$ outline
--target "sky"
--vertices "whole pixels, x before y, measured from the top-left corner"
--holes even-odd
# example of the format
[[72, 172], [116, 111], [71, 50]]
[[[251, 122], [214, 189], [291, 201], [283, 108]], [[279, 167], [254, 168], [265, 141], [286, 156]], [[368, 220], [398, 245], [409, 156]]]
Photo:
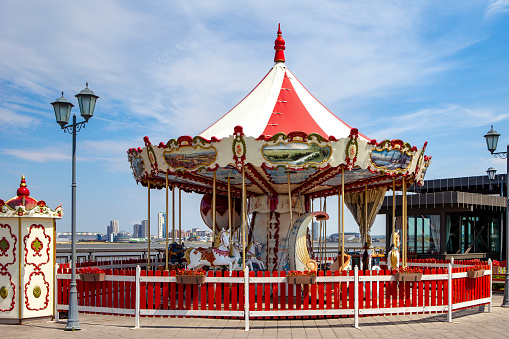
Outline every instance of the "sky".
[[[70, 232], [71, 209], [71, 158], [72, 136], [64, 133], [56, 123], [51, 103], [64, 91], [64, 96], [75, 105], [73, 112], [81, 119], [75, 95], [85, 87], [85, 81], [99, 97], [94, 116], [77, 136], [77, 232], [105, 232], [110, 220], [119, 220], [120, 229], [132, 232], [132, 225], [147, 218], [147, 190], [133, 180], [126, 153], [129, 148], [144, 146], [143, 137], [148, 135], [154, 145], [184, 135], [196, 136], [226, 113], [248, 94], [272, 67], [277, 26], [280, 22], [286, 44], [286, 65], [305, 87], [331, 111], [348, 124], [373, 139], [401, 139], [420, 148], [428, 140], [427, 154], [433, 157], [425, 179], [483, 175], [490, 166], [505, 174], [505, 160], [493, 158], [487, 150], [483, 135], [493, 126], [500, 133], [499, 150], [509, 143], [509, 0], [433, 1], [164, 1], [33, 1], [2, 1], [0, 9], [0, 199], [7, 200], [16, 195], [21, 176], [25, 175], [32, 197], [44, 201], [53, 209], [62, 203], [65, 217], [57, 223], [57, 232]], [[182, 224], [184, 229], [205, 228], [199, 214], [200, 195], [183, 194]], [[151, 233], [157, 232], [157, 213], [165, 209], [165, 191], [152, 192]], [[373, 227], [373, 234], [384, 233], [384, 222], [380, 216]], [[351, 217], [347, 217], [346, 231], [356, 231], [357, 227]], [[337, 213], [331, 208], [329, 224], [337, 224]], [[333, 233], [337, 226], [331, 226], [328, 233]]]

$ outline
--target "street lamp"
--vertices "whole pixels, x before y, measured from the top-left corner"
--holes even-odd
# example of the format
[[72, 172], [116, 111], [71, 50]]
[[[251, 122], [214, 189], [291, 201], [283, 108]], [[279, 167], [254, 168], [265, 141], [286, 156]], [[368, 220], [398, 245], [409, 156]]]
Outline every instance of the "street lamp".
[[[493, 130], [493, 126], [491, 126], [491, 130], [484, 136], [486, 140], [487, 147], [491, 154], [502, 159], [506, 159], [507, 170], [506, 175], [506, 199], [507, 199], [509, 198], [509, 160], [508, 156], [509, 152], [509, 143], [507, 146], [506, 152], [495, 152], [500, 134]], [[505, 282], [504, 297], [502, 307], [509, 307], [509, 243], [509, 205], [507, 200], [506, 201], [506, 224], [505, 222], [506, 230], [505, 234], [506, 236], [506, 244], [505, 248], [506, 252], [506, 269]], [[495, 171], [491, 171], [494, 178]], [[488, 177], [490, 174], [490, 169], [486, 172], [488, 172]]]
[[61, 97], [52, 103], [55, 113], [56, 120], [63, 130], [73, 136], [72, 153], [72, 188], [71, 225], [72, 231], [71, 254], [71, 279], [69, 299], [69, 306], [67, 324], [64, 330], [82, 330], [79, 321], [79, 315], [78, 310], [76, 280], [76, 168], [76, 135], [85, 125], [93, 115], [96, 101], [98, 97], [88, 87], [88, 83], [86, 83], [86, 88], [76, 95], [79, 104], [81, 116], [86, 120], [80, 122], [76, 122], [76, 115], [73, 115], [73, 120], [72, 124], [67, 125], [73, 104], [63, 97], [63, 91]]

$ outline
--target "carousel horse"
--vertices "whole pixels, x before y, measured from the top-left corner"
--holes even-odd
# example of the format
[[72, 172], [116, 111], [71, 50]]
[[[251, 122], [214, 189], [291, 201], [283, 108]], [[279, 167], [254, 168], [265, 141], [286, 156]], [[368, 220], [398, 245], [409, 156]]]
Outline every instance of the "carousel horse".
[[232, 263], [233, 259], [229, 257], [229, 232], [226, 230], [222, 230], [216, 238], [213, 248], [190, 248], [185, 251], [185, 257], [188, 263], [187, 269], [200, 268], [204, 266], [224, 266], [228, 265], [230, 273], [232, 270]]
[[266, 270], [265, 266], [263, 262], [264, 261], [259, 260], [257, 256], [256, 257], [257, 250], [261, 249], [261, 243], [256, 240], [253, 240], [250, 245], [246, 251], [246, 264], [249, 265], [250, 269], [253, 270], [253, 264], [259, 265], [258, 266], [260, 270]]
[[186, 249], [185, 245], [184, 244], [180, 244], [176, 242], [174, 242], [168, 245], [168, 260], [170, 264], [175, 265], [182, 267], [183, 265], [184, 257]]
[[[264, 263], [256, 257], [256, 249], [260, 248], [261, 244], [258, 241], [254, 240], [251, 244], [246, 252], [246, 263], [252, 272], [254, 269], [253, 264], [259, 265], [258, 266], [261, 271], [266, 269]], [[234, 241], [232, 248], [232, 257], [235, 258], [235, 263], [236, 267], [241, 268], [242, 258], [241, 249], [242, 251], [242, 245], [239, 241]], [[234, 266], [234, 270], [236, 269]]]
[[399, 230], [392, 233], [391, 238], [392, 242], [391, 247], [387, 256], [387, 265], [389, 270], [398, 269], [399, 267], [399, 257], [400, 259], [399, 250], [399, 245], [400, 241]]

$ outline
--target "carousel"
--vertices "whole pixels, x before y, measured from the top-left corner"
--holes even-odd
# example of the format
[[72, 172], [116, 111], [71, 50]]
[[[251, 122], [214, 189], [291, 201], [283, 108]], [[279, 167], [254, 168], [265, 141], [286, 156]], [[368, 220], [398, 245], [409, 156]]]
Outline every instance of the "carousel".
[[[405, 207], [407, 186], [422, 183], [431, 158], [425, 155], [426, 142], [421, 149], [399, 139], [378, 141], [370, 138], [348, 125], [327, 109], [298, 81], [285, 64], [285, 42], [279, 27], [275, 44], [275, 64], [256, 87], [234, 108], [196, 137], [182, 136], [153, 144], [148, 137], [144, 137], [144, 146], [127, 150], [135, 181], [148, 188], [149, 224], [150, 220], [150, 189], [166, 189], [166, 216], [172, 215], [169, 210], [169, 190], [173, 196], [173, 232], [171, 238], [175, 240], [175, 193], [190, 192], [203, 195], [200, 211], [204, 221], [213, 230], [214, 240], [211, 249], [189, 249], [184, 253], [189, 268], [204, 266], [226, 265], [231, 270], [255, 263], [260, 268], [272, 271], [315, 270], [321, 266], [314, 255], [309, 227], [316, 219], [324, 231], [329, 217], [326, 210], [327, 197], [337, 196], [338, 224], [333, 226], [339, 236], [336, 267], [343, 269], [348, 265], [344, 245], [344, 215], [347, 208], [351, 212], [360, 230], [362, 244], [370, 244], [370, 230], [384, 197], [389, 190], [402, 192]], [[402, 249], [395, 240], [393, 251], [401, 252], [402, 264], [406, 265], [406, 211], [404, 207], [401, 239]], [[167, 226], [166, 239], [168, 249], [168, 230]], [[392, 226], [395, 232], [395, 219]]]

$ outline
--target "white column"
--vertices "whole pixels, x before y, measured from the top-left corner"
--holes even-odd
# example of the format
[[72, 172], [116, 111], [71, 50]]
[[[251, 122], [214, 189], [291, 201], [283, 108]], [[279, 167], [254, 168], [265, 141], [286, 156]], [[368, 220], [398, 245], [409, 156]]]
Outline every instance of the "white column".
[[245, 307], [244, 311], [245, 315], [245, 331], [249, 331], [249, 268], [246, 264], [244, 267], [244, 281], [245, 287], [244, 285], [245, 297], [245, 302], [244, 300]]
[[135, 328], [139, 328], [140, 326], [140, 281], [141, 269], [139, 265], [136, 266], [135, 285]]
[[447, 266], [448, 274], [448, 313], [447, 318], [448, 322], [452, 322], [452, 264], [450, 263], [448, 263], [448, 268]]
[[358, 266], [355, 266], [354, 271], [354, 327], [358, 329], [359, 329], [358, 320], [359, 322], [359, 302], [358, 289], [359, 283]]

